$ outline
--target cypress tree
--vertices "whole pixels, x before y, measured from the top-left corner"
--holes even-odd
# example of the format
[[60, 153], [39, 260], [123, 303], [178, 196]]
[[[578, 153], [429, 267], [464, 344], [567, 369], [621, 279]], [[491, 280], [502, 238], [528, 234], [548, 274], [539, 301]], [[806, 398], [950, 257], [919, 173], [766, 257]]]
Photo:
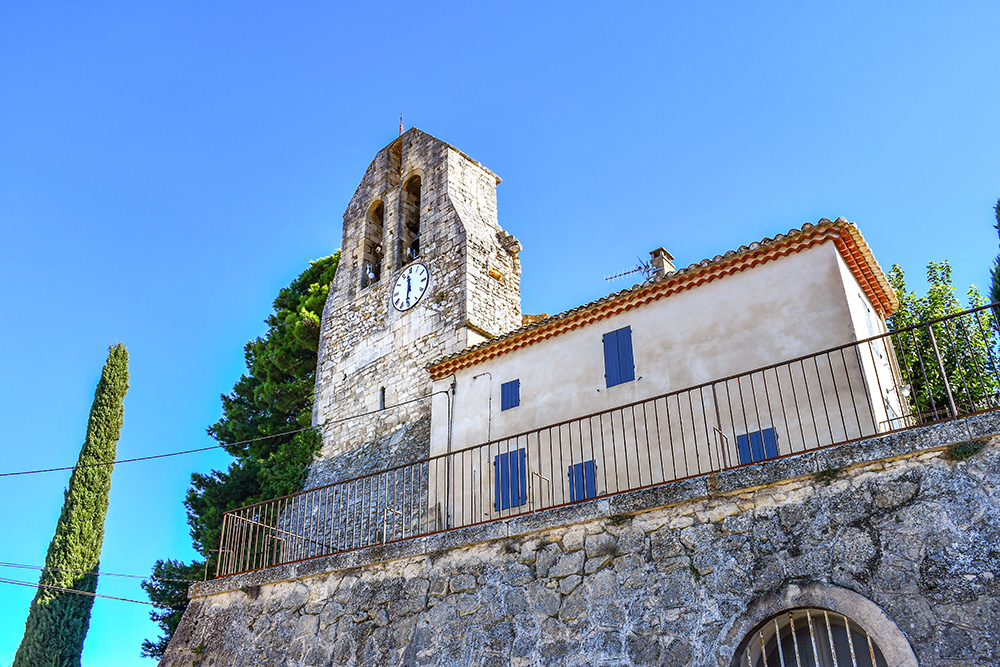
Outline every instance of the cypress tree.
[[96, 390], [89, 417], [86, 436], [77, 465], [72, 474], [54, 536], [49, 546], [39, 588], [31, 604], [24, 634], [12, 667], [78, 667], [94, 601], [92, 596], [57, 591], [43, 586], [51, 586], [94, 593], [96, 589], [98, 568], [111, 483], [112, 465], [102, 465], [114, 461], [123, 418], [123, 400], [128, 388], [128, 352], [123, 344], [119, 343], [109, 348], [109, 355]]
[[[991, 274], [990, 301], [994, 303], [1000, 302], [1000, 255], [994, 260], [994, 264]], [[996, 223], [994, 226], [1000, 236], [1000, 199], [999, 197], [997, 203], [994, 208]], [[994, 314], [999, 327], [1000, 325], [1000, 307], [994, 307]]]

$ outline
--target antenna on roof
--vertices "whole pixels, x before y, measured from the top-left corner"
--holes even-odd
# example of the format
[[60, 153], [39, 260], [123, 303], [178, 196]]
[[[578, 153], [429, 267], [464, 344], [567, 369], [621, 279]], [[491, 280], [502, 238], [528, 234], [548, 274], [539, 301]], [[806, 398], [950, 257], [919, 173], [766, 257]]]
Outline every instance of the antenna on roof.
[[637, 257], [637, 264], [634, 268], [615, 274], [604, 277], [606, 281], [613, 281], [637, 273], [641, 273], [646, 281], [658, 272], [662, 271], [662, 268], [655, 267], [649, 262], [643, 260]]

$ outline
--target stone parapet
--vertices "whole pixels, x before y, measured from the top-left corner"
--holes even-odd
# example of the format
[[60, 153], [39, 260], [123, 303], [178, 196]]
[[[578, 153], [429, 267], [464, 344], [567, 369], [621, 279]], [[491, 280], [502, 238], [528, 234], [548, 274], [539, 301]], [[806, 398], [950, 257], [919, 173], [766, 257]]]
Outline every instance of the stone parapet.
[[[780, 605], [819, 604], [873, 624], [872, 636], [897, 645], [882, 647], [900, 663], [921, 665], [996, 664], [1000, 659], [1000, 489], [1000, 416], [990, 413], [512, 519], [193, 585], [191, 603], [161, 665], [585, 665], [729, 665], [735, 646], [760, 615], [780, 611]], [[985, 447], [965, 460], [955, 461], [952, 446], [979, 440]]]

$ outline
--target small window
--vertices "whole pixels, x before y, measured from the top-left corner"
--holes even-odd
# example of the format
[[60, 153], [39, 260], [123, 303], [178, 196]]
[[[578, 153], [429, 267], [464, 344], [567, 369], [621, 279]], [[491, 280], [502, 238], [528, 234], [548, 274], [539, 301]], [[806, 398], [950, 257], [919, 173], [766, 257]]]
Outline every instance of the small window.
[[603, 338], [605, 362], [606, 387], [610, 387], [634, 380], [635, 376], [632, 346], [631, 327], [626, 327], [604, 334]]
[[501, 384], [501, 411], [513, 408], [519, 406], [519, 379]]
[[740, 465], [758, 462], [777, 457], [778, 453], [777, 441], [778, 437], [774, 427], [737, 436], [736, 440], [739, 460]]
[[514, 451], [498, 454], [494, 459], [495, 473], [495, 502], [494, 506], [496, 511], [506, 510], [526, 504], [527, 498], [526, 449], [522, 448]]
[[379, 391], [379, 410], [384, 410], [386, 406], [386, 391], [385, 387], [381, 387]]
[[585, 462], [569, 465], [568, 474], [570, 486], [570, 502], [575, 502], [596, 497], [596, 489], [595, 472], [596, 468], [594, 460], [590, 460]]

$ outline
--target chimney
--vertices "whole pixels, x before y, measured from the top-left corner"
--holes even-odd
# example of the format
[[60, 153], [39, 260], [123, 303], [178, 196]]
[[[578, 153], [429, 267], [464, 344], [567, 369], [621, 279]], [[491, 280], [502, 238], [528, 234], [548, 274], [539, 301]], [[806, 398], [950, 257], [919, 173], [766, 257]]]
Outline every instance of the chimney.
[[671, 272], [675, 271], [675, 267], [673, 263], [674, 257], [662, 247], [649, 252], [650, 258], [650, 264], [652, 265], [654, 272], [653, 276], [658, 278]]

